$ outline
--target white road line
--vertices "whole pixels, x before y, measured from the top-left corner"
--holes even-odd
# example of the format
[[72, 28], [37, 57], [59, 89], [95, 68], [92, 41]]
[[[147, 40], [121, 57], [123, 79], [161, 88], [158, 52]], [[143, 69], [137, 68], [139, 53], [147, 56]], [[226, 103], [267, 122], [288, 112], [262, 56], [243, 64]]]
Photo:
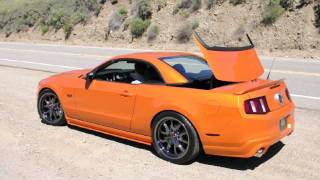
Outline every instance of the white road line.
[[79, 67], [75, 67], [69, 66], [59, 65], [51, 64], [43, 63], [33, 62], [20, 60], [6, 59], [0, 59], [0, 61], [14, 62], [21, 63], [29, 64], [38, 65], [44, 66], [55, 67], [69, 69], [82, 69]]
[[[300, 75], [309, 76], [313, 76], [320, 77], [320, 73], [314, 73], [306, 72], [294, 71], [282, 70], [272, 69], [272, 73], [276, 73], [289, 74]], [[269, 69], [265, 69], [265, 72], [269, 72], [271, 70]]]
[[292, 97], [302, 98], [316, 100], [320, 100], [320, 97], [307, 96], [303, 95], [291, 94]]
[[[182, 50], [160, 49], [160, 50], [149, 49], [129, 48], [106, 47], [102, 46], [94, 46], [82, 45], [62, 44], [58, 44], [38, 43], [34, 43], [14, 42], [0, 42], [0, 45], [7, 45], [5, 44], [12, 45], [31, 45], [40, 47], [44, 46], [51, 47], [57, 47], [78, 48], [95, 49], [112, 50], [116, 50], [120, 51], [123, 50], [128, 51], [132, 51], [137, 52], [135, 51], [146, 52], [151, 51], [160, 52], [164, 51], [168, 52], [185, 52]], [[285, 57], [277, 57], [263, 56], [259, 56], [261, 59], [269, 61], [273, 61], [273, 59], [281, 59], [281, 61], [303, 62], [306, 63], [320, 63], [320, 59], [316, 59], [306, 58], [307, 59], [300, 58], [300, 59]], [[190, 53], [201, 55], [202, 54], [198, 51], [191, 51]]]
[[[26, 61], [21, 60], [5, 59], [1, 59], [0, 57], [0, 61], [15, 62], [29, 64], [45, 66], [56, 67], [68, 69], [72, 70], [81, 69], [83, 68], [80, 67], [76, 67], [60, 65], [52, 64], [42, 63]], [[291, 94], [292, 97], [302, 98], [314, 100], [320, 100], [320, 97], [308, 96], [303, 95]]]
[[90, 54], [74, 53], [62, 52], [58, 52], [43, 50], [38, 50], [22, 49], [6, 48], [4, 48], [0, 47], [0, 50], [13, 51], [27, 52], [34, 53], [38, 53], [53, 54], [73, 56], [84, 56], [91, 57], [104, 58], [108, 58], [112, 56], [95, 55]]

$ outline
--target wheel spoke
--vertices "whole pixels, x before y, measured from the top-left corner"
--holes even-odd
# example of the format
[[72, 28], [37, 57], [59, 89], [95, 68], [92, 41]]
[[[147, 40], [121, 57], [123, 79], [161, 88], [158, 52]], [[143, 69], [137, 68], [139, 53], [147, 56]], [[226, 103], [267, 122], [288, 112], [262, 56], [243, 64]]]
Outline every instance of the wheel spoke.
[[177, 147], [182, 151], [180, 152], [184, 152], [186, 150], [184, 148], [180, 143]]
[[162, 143], [168, 143], [168, 141], [163, 139], [160, 139], [159, 142]]
[[181, 125], [180, 123], [178, 124], [172, 128], [174, 129], [172, 130], [176, 131], [180, 129]]
[[167, 143], [166, 149], [168, 150], [166, 151], [169, 151], [171, 147], [171, 143]]
[[53, 119], [53, 110], [51, 108], [49, 111], [49, 120], [52, 121]]
[[180, 137], [185, 136], [183, 135], [187, 135], [187, 133], [186, 132], [183, 132], [179, 133]]
[[162, 133], [163, 134], [168, 135], [170, 131], [170, 130], [167, 124], [165, 123], [163, 123], [163, 127], [165, 128], [165, 131], [161, 131]]
[[178, 141], [184, 143], [184, 144], [188, 144], [188, 141], [185, 140], [181, 138], [179, 138]]
[[177, 148], [177, 146], [175, 144], [173, 150], [174, 148], [174, 154], [178, 155]]

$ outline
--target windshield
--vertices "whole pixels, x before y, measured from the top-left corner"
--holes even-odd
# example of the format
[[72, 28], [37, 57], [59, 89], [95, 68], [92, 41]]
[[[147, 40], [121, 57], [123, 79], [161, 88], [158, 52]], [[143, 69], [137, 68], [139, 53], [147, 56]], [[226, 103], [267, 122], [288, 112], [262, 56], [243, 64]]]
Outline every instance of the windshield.
[[192, 56], [178, 56], [174, 57], [168, 57], [162, 58], [163, 61], [170, 65], [176, 70], [190, 80], [201, 80], [210, 79], [212, 75], [212, 72], [206, 61], [198, 57]]

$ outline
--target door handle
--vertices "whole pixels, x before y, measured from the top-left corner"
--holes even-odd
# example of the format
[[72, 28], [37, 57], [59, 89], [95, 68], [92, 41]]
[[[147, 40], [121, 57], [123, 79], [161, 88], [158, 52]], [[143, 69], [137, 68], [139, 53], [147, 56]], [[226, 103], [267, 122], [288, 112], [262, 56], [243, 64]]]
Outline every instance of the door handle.
[[120, 96], [125, 97], [131, 97], [133, 95], [131, 94], [126, 90], [124, 91], [121, 93], [120, 92]]

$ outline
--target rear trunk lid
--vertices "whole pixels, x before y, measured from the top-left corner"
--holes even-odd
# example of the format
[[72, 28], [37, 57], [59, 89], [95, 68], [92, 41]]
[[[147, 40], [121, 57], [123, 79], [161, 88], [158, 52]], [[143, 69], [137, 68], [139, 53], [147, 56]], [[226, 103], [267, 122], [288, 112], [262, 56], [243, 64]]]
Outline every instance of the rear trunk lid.
[[201, 39], [199, 35], [195, 32], [193, 36], [195, 42], [198, 46], [208, 64], [213, 72], [215, 78], [221, 81], [232, 82], [241, 82], [248, 81], [256, 79], [263, 74], [264, 70], [257, 55], [253, 44], [251, 40], [248, 35], [248, 38], [251, 44], [250, 46], [240, 47], [221, 47], [213, 46], [215, 47], [210, 47]]

